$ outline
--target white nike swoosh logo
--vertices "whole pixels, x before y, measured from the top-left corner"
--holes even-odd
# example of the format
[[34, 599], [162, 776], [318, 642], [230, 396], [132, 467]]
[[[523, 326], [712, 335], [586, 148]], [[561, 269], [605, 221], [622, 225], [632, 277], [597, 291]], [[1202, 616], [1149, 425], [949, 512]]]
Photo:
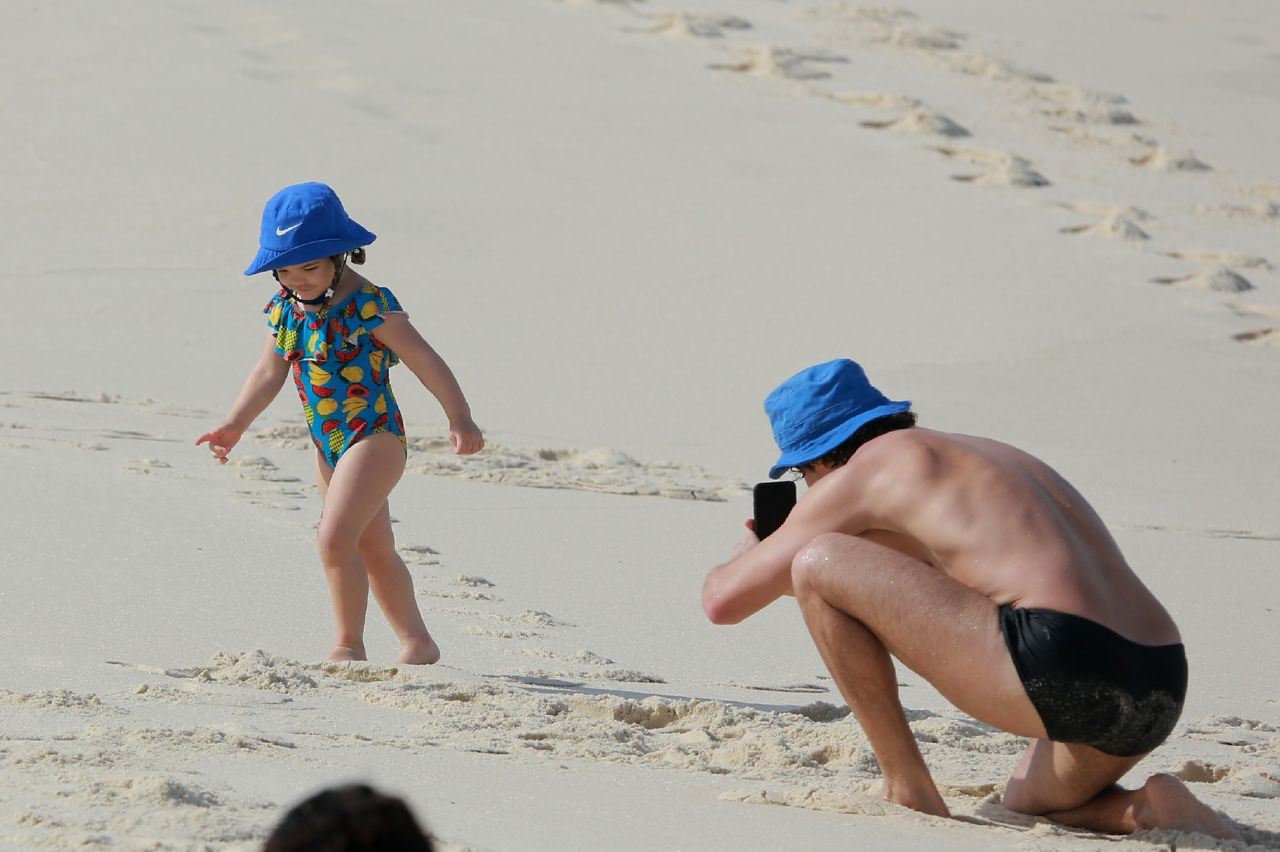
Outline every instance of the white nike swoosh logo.
[[302, 223], [301, 222], [294, 225], [284, 229], [276, 228], [276, 236], [282, 236], [286, 234], [299, 227]]

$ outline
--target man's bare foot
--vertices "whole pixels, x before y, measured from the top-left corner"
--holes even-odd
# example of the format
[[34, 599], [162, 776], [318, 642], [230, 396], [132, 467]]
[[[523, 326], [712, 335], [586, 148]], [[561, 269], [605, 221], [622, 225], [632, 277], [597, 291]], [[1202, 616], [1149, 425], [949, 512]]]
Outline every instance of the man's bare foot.
[[1195, 797], [1179, 779], [1172, 775], [1161, 773], [1150, 777], [1142, 789], [1133, 810], [1133, 816], [1139, 830], [1143, 829], [1162, 828], [1186, 832], [1196, 832], [1222, 839], [1238, 839], [1236, 832], [1215, 812]]
[[948, 818], [952, 815], [931, 780], [926, 786], [917, 788], [906, 785], [894, 785], [892, 789], [887, 780], [883, 787], [881, 795], [887, 801], [923, 813]]
[[415, 637], [402, 640], [402, 652], [397, 658], [397, 662], [405, 664], [423, 665], [436, 663], [440, 658], [440, 651], [434, 640], [429, 635], [424, 637]]
[[339, 644], [334, 645], [325, 661], [367, 661], [367, 656], [363, 646], [354, 646]]

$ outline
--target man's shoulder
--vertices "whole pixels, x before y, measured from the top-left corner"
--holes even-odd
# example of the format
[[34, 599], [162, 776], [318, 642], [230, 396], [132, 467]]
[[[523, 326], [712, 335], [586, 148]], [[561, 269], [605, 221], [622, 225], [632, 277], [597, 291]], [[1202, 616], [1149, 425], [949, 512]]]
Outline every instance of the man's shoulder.
[[919, 427], [891, 431], [875, 438], [858, 449], [846, 465], [865, 476], [884, 469], [899, 469], [914, 465], [941, 451], [950, 443], [953, 436]]

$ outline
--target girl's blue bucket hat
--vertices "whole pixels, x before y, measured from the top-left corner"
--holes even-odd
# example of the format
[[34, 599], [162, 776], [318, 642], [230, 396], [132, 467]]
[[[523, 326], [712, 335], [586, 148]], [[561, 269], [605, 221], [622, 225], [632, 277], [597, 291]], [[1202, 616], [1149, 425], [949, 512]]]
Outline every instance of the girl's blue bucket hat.
[[769, 479], [775, 479], [788, 469], [820, 458], [851, 437], [863, 425], [877, 418], [906, 411], [910, 408], [910, 401], [891, 401], [870, 384], [861, 366], [849, 359], [837, 359], [805, 369], [785, 381], [769, 394], [764, 403], [781, 456], [769, 472]]
[[266, 204], [263, 212], [258, 252], [244, 274], [250, 275], [340, 254], [372, 243], [377, 237], [349, 217], [335, 192], [324, 183], [308, 182], [287, 187], [276, 193]]

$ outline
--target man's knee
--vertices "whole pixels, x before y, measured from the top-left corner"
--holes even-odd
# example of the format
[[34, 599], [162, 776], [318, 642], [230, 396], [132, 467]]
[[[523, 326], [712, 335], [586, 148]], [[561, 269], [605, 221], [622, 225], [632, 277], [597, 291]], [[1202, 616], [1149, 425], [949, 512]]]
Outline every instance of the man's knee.
[[833, 568], [846, 566], [849, 546], [858, 539], [839, 533], [823, 533], [813, 539], [798, 551], [792, 562], [791, 572], [793, 588], [797, 596], [812, 591]]

